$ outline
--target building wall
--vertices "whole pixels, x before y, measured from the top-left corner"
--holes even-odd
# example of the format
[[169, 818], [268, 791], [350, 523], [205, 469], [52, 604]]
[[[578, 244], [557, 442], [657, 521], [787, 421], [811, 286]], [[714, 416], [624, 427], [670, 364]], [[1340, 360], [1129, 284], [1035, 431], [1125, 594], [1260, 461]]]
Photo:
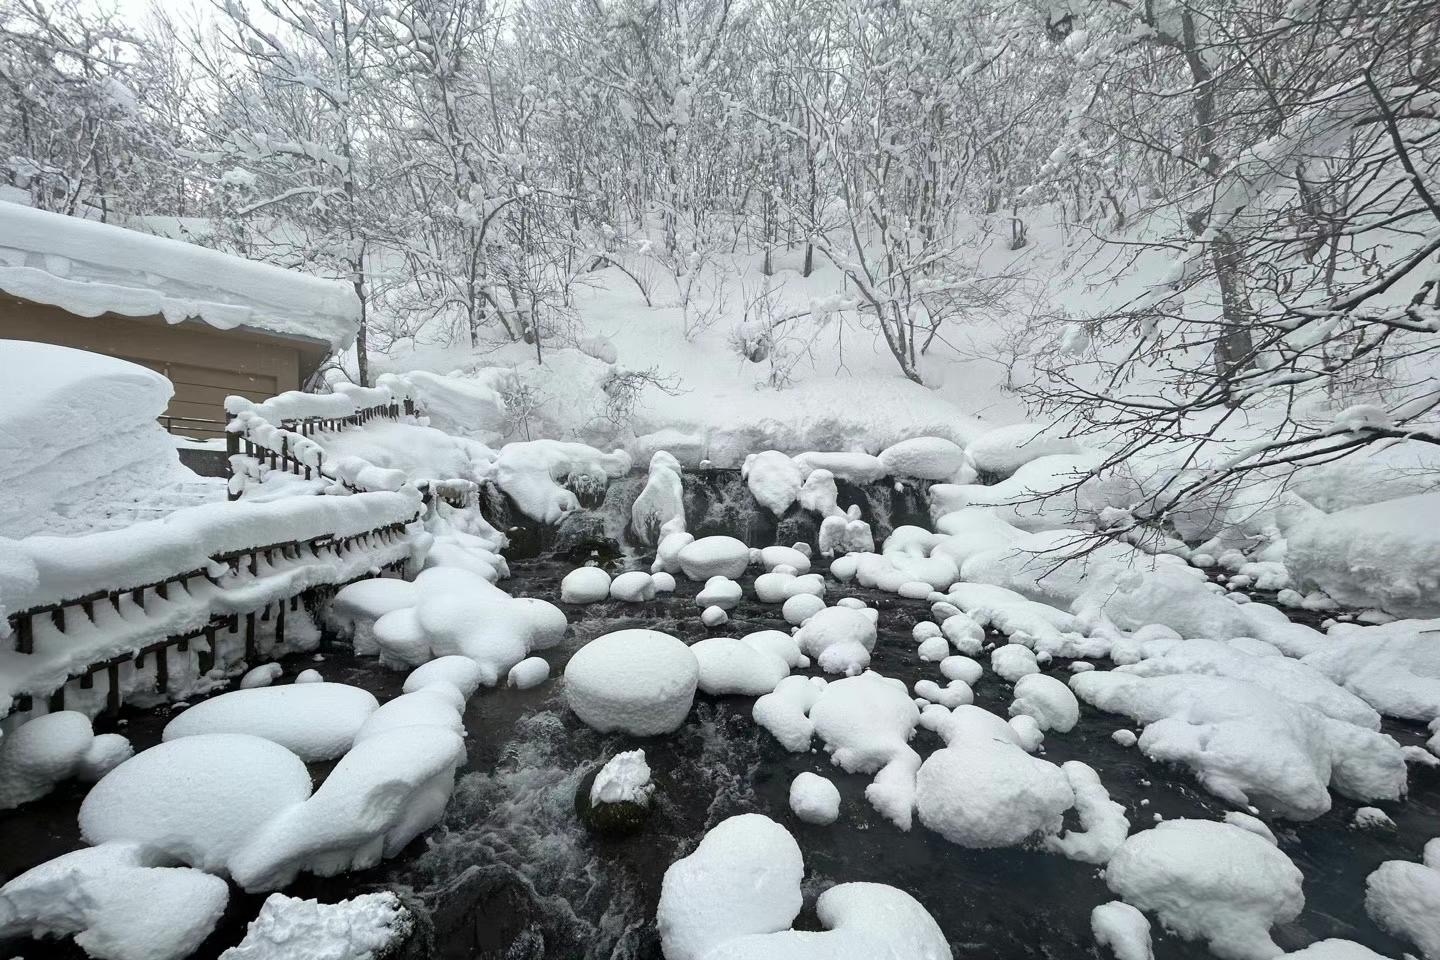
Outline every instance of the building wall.
[[211, 437], [223, 435], [223, 399], [232, 393], [260, 401], [283, 391], [298, 389], [326, 354], [322, 347], [290, 343], [246, 330], [220, 330], [195, 321], [172, 325], [159, 318], [132, 318], [110, 315], [95, 318], [77, 317], [55, 307], [0, 296], [0, 338], [47, 342], [117, 357], [154, 369], [170, 379], [176, 389], [166, 415], [216, 421], [212, 424], [171, 422], [172, 432], [188, 436]]

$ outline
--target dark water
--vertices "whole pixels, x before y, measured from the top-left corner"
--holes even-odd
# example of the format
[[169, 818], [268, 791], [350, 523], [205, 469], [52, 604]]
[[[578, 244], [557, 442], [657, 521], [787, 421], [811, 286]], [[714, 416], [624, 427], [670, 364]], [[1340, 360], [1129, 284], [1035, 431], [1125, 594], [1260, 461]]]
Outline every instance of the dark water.
[[[329, 880], [303, 879], [288, 894], [334, 900], [381, 887], [399, 891], [421, 920], [405, 956], [497, 960], [660, 960], [654, 917], [662, 873], [719, 821], [737, 813], [764, 812], [792, 830], [805, 856], [807, 904], [832, 883], [863, 880], [893, 884], [915, 895], [940, 923], [958, 957], [1077, 958], [1099, 956], [1089, 931], [1090, 910], [1111, 899], [1097, 867], [1050, 854], [1015, 850], [977, 851], [954, 846], [918, 825], [907, 834], [880, 818], [862, 796], [870, 778], [834, 769], [822, 750], [790, 755], [750, 719], [751, 698], [698, 696], [686, 725], [674, 736], [641, 740], [592, 732], [566, 711], [557, 681], [570, 655], [589, 638], [639, 625], [693, 639], [785, 627], [778, 606], [757, 604], [746, 577], [746, 598], [719, 632], [702, 627], [693, 597], [701, 585], [681, 580], [676, 595], [645, 604], [606, 603], [567, 610], [573, 625], [563, 645], [546, 653], [553, 679], [537, 689], [480, 691], [465, 715], [470, 754], [443, 823], [397, 858], [375, 869]], [[1282, 848], [1305, 873], [1306, 910], [1294, 923], [1275, 929], [1276, 941], [1289, 951], [1330, 936], [1353, 939], [1394, 957], [1406, 947], [1379, 931], [1363, 913], [1364, 878], [1385, 859], [1417, 859], [1424, 842], [1440, 831], [1440, 774], [1412, 767], [1410, 798], [1383, 806], [1397, 823], [1396, 831], [1358, 831], [1348, 826], [1357, 804], [1339, 798], [1326, 816], [1300, 826], [1274, 823]], [[1138, 831], [1159, 816], [1220, 818], [1228, 806], [1203, 792], [1186, 772], [1154, 763], [1110, 740], [1111, 732], [1130, 723], [1082, 705], [1082, 721], [1071, 733], [1047, 735], [1042, 756], [1055, 763], [1077, 758], [1093, 766]], [[643, 745], [658, 786], [655, 813], [643, 832], [620, 840], [594, 837], [577, 822], [573, 798], [583, 777], [616, 752]], [[75, 819], [84, 788], [67, 784], [46, 800], [0, 816], [0, 880], [79, 845]], [[927, 604], [831, 583], [829, 599], [860, 595], [882, 611], [873, 668], [909, 683], [938, 676], [936, 665], [919, 662], [909, 630], [928, 615]], [[788, 810], [788, 788], [794, 776], [805, 769], [832, 778], [843, 795], [840, 821], [824, 828], [800, 823]], [[718, 476], [686, 493], [692, 531], [721, 532], [741, 508], [731, 477]], [[385, 698], [398, 694], [402, 676], [335, 651], [321, 665], [299, 657], [286, 673], [317, 665], [327, 679], [358, 684]], [[570, 561], [514, 559], [507, 590], [553, 600]], [[239, 940], [263, 898], [235, 894], [221, 926], [196, 956], [211, 958]], [[878, 541], [893, 524], [923, 521], [923, 493], [895, 492], [880, 509], [865, 500]], [[166, 711], [131, 712], [120, 727], [140, 748], [158, 742]], [[1005, 716], [1011, 685], [988, 672], [975, 686], [976, 704]], [[0, 956], [81, 957], [70, 943], [0, 943]], [[1158, 957], [1210, 957], [1203, 946], [1158, 936]], [[772, 542], [785, 519], [755, 518], [756, 543]], [[617, 507], [597, 500], [598, 529], [616, 531]], [[1423, 743], [1422, 728], [1397, 724], [1388, 728], [1404, 743]], [[942, 744], [922, 728], [913, 745], [924, 756]], [[817, 927], [809, 905], [797, 925]], [[1045, 671], [1066, 679], [1070, 672], [1056, 662]]]

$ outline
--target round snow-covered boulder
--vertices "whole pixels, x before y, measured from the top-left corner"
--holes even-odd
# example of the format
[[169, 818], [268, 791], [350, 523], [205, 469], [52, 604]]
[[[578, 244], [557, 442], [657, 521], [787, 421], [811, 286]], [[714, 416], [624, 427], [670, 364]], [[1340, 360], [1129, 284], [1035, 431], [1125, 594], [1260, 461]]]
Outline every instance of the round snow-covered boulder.
[[652, 580], [656, 593], [673, 593], [676, 588], [676, 582], [673, 574], [663, 571], [652, 573]]
[[96, 782], [135, 754], [134, 747], [125, 736], [114, 733], [97, 734], [80, 760], [76, 775], [82, 782]]
[[933, 636], [924, 640], [918, 645], [917, 654], [920, 659], [925, 662], [941, 662], [950, 655], [950, 647], [944, 636]]
[[536, 656], [527, 658], [510, 669], [507, 679], [507, 685], [520, 690], [530, 689], [539, 685], [548, 679], [550, 667], [548, 662], [540, 657]]
[[677, 559], [682, 571], [689, 579], [702, 582], [716, 576], [735, 578], [743, 575], [750, 563], [750, 550], [743, 542], [733, 537], [723, 536], [711, 536], [698, 539], [685, 545], [679, 552]]
[[414, 582], [395, 578], [376, 577], [358, 581], [341, 588], [325, 608], [325, 623], [340, 636], [351, 640], [357, 654], [370, 655], [377, 651], [373, 630], [375, 622], [386, 613], [414, 606], [418, 602], [419, 593]]
[[991, 654], [991, 668], [997, 675], [1012, 683], [1027, 675], [1039, 673], [1039, 667], [1034, 652], [1028, 648], [1018, 644], [1011, 643], [995, 648]]
[[708, 579], [696, 597], [696, 604], [701, 607], [717, 606], [728, 611], [738, 605], [743, 596], [741, 585], [728, 577], [715, 576]]
[[1132, 834], [1113, 855], [1105, 870], [1105, 882], [1116, 895], [1139, 909], [1154, 913], [1167, 930], [1184, 938], [1205, 941], [1212, 952], [1226, 960], [1261, 960], [1282, 952], [1270, 937], [1270, 926], [1291, 921], [1303, 910], [1302, 873], [1276, 845], [1239, 826], [1208, 820], [1178, 819], [1163, 821], [1151, 829]]
[[1065, 683], [1053, 677], [1037, 673], [1022, 676], [1014, 684], [1014, 699], [1009, 708], [1010, 716], [1027, 715], [1034, 718], [1041, 730], [1052, 730], [1061, 733], [1069, 732], [1079, 720], [1079, 707], [1078, 700]]
[[652, 574], [642, 571], [630, 571], [617, 575], [609, 585], [609, 594], [612, 599], [627, 602], [642, 602], [652, 600], [657, 596]]
[[973, 692], [967, 683], [961, 680], [950, 681], [946, 686], [942, 687], [933, 680], [923, 679], [914, 684], [914, 692], [916, 696], [929, 702], [938, 704], [948, 709], [973, 703]]
[[912, 637], [915, 642], [919, 643], [931, 638], [941, 636], [942, 632], [937, 624], [931, 621], [919, 621], [912, 627]]
[[[75, 711], [56, 711], [30, 720], [0, 739], [0, 809], [8, 809], [39, 798], [52, 790], [56, 784], [80, 773], [86, 766], [86, 758], [98, 738], [93, 735], [91, 722], [85, 714]], [[98, 750], [118, 749], [118, 745], [111, 744]], [[104, 763], [104, 757], [97, 752], [97, 764]], [[129, 743], [120, 737], [128, 751]]]
[[201, 702], [172, 718], [162, 732], [165, 742], [205, 734], [246, 734], [275, 742], [307, 762], [335, 759], [349, 750], [359, 729], [380, 704], [367, 690], [345, 684], [318, 682], [235, 690]]
[[788, 580], [783, 587], [786, 598], [802, 594], [809, 594], [823, 599], [826, 593], [826, 587], [823, 577], [817, 573], [812, 573], [795, 576]]
[[728, 614], [723, 607], [712, 605], [702, 610], [701, 619], [703, 625], [709, 628], [716, 628], [725, 625], [729, 620]]
[[859, 566], [859, 558], [848, 554], [834, 558], [830, 566], [830, 574], [843, 583], [854, 579], [858, 572]]
[[950, 481], [967, 482], [973, 477], [965, 476], [968, 461], [963, 449], [951, 441], [937, 437], [918, 437], [889, 446], [878, 455], [887, 475], [937, 481]]
[[561, 602], [573, 604], [589, 604], [604, 600], [610, 595], [611, 583], [610, 575], [600, 567], [587, 566], [574, 569], [564, 577], [561, 583]]
[[787, 622], [797, 626], [804, 623], [809, 618], [825, 608], [824, 600], [809, 593], [801, 593], [792, 596], [786, 600], [782, 608], [782, 615]]
[[636, 736], [648, 736], [669, 733], [679, 728], [690, 709], [699, 678], [699, 660], [685, 643], [664, 633], [643, 629], [628, 629], [605, 634], [590, 641], [571, 658], [564, 673], [566, 704], [584, 723], [601, 732], [617, 731]]
[[776, 545], [760, 548], [761, 565], [768, 571], [774, 571], [781, 566], [789, 566], [792, 574], [804, 574], [809, 572], [811, 564], [810, 557], [796, 548]]
[[922, 823], [954, 843], [971, 848], [989, 848], [1019, 845], [1036, 834], [1057, 834], [1063, 826], [1064, 812], [1074, 804], [1074, 793], [1060, 767], [1031, 756], [1016, 745], [989, 739], [967, 739], [935, 752], [923, 762], [916, 779], [915, 807]]
[[320, 683], [324, 681], [323, 675], [319, 671], [312, 668], [302, 671], [295, 677], [293, 682], [297, 684], [316, 683]]
[[210, 872], [225, 873], [230, 857], [249, 841], [260, 827], [288, 807], [306, 800], [311, 794], [311, 778], [303, 762], [292, 752], [268, 739], [242, 734], [194, 735], [162, 743], [141, 752], [114, 769], [90, 790], [80, 808], [79, 825], [86, 842], [96, 845], [112, 841], [137, 841], [163, 850], [182, 862]]
[[701, 640], [690, 647], [699, 664], [699, 689], [710, 695], [736, 694], [750, 696], [759, 696], [772, 692], [779, 681], [789, 674], [789, 665], [779, 656], [742, 640], [726, 637], [715, 637]]
[[940, 661], [940, 671], [945, 678], [951, 680], [960, 680], [973, 686], [983, 675], [983, 668], [981, 664], [969, 657], [956, 655], [946, 657]]
[[896, 593], [901, 597], [908, 599], [925, 599], [934, 589], [930, 583], [922, 581], [915, 580], [901, 583]]
[[796, 776], [791, 785], [789, 793], [789, 801], [791, 809], [799, 819], [807, 823], [825, 825], [833, 823], [838, 817], [841, 797], [838, 790], [830, 780], [808, 771]]

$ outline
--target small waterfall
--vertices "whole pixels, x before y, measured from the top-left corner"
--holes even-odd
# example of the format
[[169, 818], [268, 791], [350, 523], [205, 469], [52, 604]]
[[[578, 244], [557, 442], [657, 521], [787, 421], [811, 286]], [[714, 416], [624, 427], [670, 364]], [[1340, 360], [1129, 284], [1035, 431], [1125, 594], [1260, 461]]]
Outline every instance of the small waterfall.
[[685, 471], [682, 476], [687, 530], [698, 538], [715, 535], [734, 536], [751, 545], [767, 545], [775, 542], [777, 521], [770, 512], [758, 504], [738, 469], [711, 469], [699, 471]]
[[858, 504], [864, 520], [870, 524], [877, 547], [899, 526], [916, 525], [931, 529], [928, 496], [930, 482], [908, 479], [883, 478], [877, 482], [860, 485], [837, 479], [838, 503], [843, 508]]

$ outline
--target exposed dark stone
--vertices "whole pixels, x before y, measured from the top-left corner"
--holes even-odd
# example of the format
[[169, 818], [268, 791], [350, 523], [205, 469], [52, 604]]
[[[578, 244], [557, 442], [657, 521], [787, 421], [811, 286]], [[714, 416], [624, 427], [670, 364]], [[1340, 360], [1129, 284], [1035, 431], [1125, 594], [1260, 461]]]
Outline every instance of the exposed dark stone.
[[587, 828], [600, 835], [613, 837], [629, 835], [640, 831], [652, 815], [652, 805], [623, 801], [611, 803], [591, 804], [590, 791], [600, 768], [597, 768], [581, 780], [575, 795], [576, 811], [581, 821]]

